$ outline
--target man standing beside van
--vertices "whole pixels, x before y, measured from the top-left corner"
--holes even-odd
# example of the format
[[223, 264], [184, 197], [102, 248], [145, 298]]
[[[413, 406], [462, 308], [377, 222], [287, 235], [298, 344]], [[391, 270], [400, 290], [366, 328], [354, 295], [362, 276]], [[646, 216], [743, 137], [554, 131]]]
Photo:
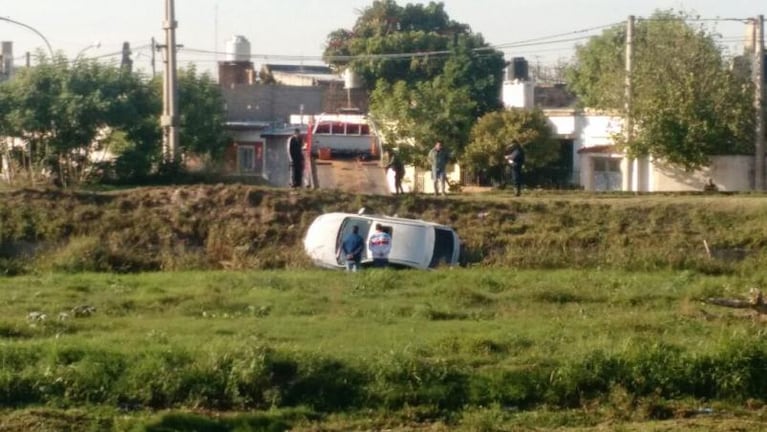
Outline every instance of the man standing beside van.
[[375, 231], [371, 236], [368, 242], [368, 248], [370, 249], [373, 259], [373, 266], [380, 268], [388, 266], [388, 257], [391, 250], [391, 235], [383, 230], [382, 224], [375, 224]]
[[364, 240], [359, 234], [359, 229], [357, 225], [352, 226], [352, 232], [347, 235], [343, 240], [338, 253], [339, 257], [343, 256], [345, 261], [347, 271], [356, 272], [358, 269], [362, 258], [362, 254], [364, 246]]

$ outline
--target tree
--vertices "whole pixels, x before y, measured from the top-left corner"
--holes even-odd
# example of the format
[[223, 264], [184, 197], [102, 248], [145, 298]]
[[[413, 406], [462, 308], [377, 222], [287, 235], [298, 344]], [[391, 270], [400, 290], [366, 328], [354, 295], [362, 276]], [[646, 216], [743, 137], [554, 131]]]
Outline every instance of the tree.
[[504, 157], [512, 143], [516, 142], [521, 144], [526, 153], [525, 170], [534, 170], [543, 167], [558, 159], [560, 146], [554, 135], [543, 112], [539, 110], [512, 109], [510, 110], [491, 112], [480, 118], [471, 130], [471, 140], [462, 159], [473, 173], [484, 173], [490, 179], [502, 179], [507, 164]]
[[179, 71], [179, 106], [181, 125], [179, 139], [185, 151], [216, 161], [221, 158], [230, 140], [224, 128], [225, 124], [224, 102], [220, 88], [208, 73], [198, 74], [193, 64]]
[[471, 127], [475, 121], [476, 102], [472, 99], [467, 88], [458, 86], [449, 79], [449, 73], [429, 81], [421, 82], [409, 87], [403, 80], [391, 85], [382, 80], [371, 96], [371, 106], [377, 129], [383, 136], [385, 141], [393, 146], [400, 146], [403, 160], [422, 167], [427, 167], [426, 155], [436, 141], [441, 141], [454, 156], [458, 156], [463, 152]]
[[[151, 82], [115, 66], [90, 60], [69, 61], [63, 57], [23, 70], [11, 81], [0, 84], [0, 131], [5, 136], [15, 137], [28, 144], [24, 152], [20, 152], [19, 162], [26, 172], [38, 177], [45, 172], [53, 174], [58, 184], [66, 186], [80, 183], [94, 172], [92, 152], [100, 150], [114, 154], [115, 160], [98, 165], [121, 181], [142, 180], [152, 173], [161, 160], [160, 148], [161, 136], [159, 117], [162, 107], [162, 89], [158, 80]], [[208, 74], [198, 75], [191, 66], [179, 72], [180, 140], [187, 151], [215, 161], [222, 156], [228, 140], [224, 128], [224, 105], [219, 88]]]
[[371, 111], [379, 129], [391, 146], [406, 141], [417, 147], [403, 151], [403, 160], [421, 165], [425, 163], [425, 155], [436, 140], [440, 140], [456, 155], [460, 155], [466, 145], [471, 127], [478, 117], [500, 107], [500, 91], [504, 65], [503, 54], [489, 47], [480, 34], [472, 33], [469, 26], [450, 20], [443, 3], [409, 4], [402, 7], [392, 0], [375, 0], [371, 6], [363, 10], [352, 30], [339, 29], [329, 34], [325, 52], [325, 60], [339, 68], [350, 67], [361, 76], [371, 94]]
[[[635, 53], [632, 80], [634, 90], [631, 114], [634, 123], [633, 138], [629, 143], [617, 136], [617, 141], [631, 157], [650, 155], [689, 169], [697, 168], [706, 164], [710, 156], [718, 154], [751, 154], [753, 146], [752, 88], [749, 83], [732, 72], [725, 61], [712, 31], [702, 26], [693, 26], [686, 21], [688, 14], [658, 11], [649, 20], [638, 20], [635, 29]], [[618, 112], [624, 110], [625, 28], [617, 25], [577, 48], [574, 65], [567, 72], [568, 86], [578, 95], [585, 106]]]
[[142, 94], [140, 89], [143, 85], [136, 77], [122, 71], [116, 67], [86, 60], [71, 62], [61, 57], [24, 70], [12, 80], [0, 86], [0, 98], [11, 102], [5, 116], [4, 129], [9, 136], [19, 138], [28, 145], [21, 155], [21, 164], [32, 177], [38, 176], [45, 172], [52, 174], [57, 182], [64, 186], [83, 182], [91, 171], [90, 156], [93, 151], [101, 149], [104, 140], [112, 129], [122, 127], [131, 128], [149, 113], [136, 109], [145, 105], [134, 97]]

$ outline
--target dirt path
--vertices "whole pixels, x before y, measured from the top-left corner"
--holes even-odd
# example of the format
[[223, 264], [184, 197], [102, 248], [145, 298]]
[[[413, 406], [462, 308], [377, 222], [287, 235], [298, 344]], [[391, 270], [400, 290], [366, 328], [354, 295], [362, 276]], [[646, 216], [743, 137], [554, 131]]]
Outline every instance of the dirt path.
[[364, 194], [385, 195], [389, 194], [385, 171], [377, 161], [364, 162], [356, 160], [339, 160], [323, 161], [319, 160], [315, 162], [316, 187], [323, 189], [334, 189], [352, 193]]

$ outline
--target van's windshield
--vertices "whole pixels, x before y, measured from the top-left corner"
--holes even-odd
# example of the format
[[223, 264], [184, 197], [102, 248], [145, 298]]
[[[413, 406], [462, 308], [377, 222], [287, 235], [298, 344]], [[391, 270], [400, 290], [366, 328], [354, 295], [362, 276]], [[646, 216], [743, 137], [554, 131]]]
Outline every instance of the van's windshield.
[[452, 231], [435, 227], [435, 233], [434, 252], [429, 267], [437, 267], [441, 264], [451, 264], [456, 246], [455, 243], [455, 239]]

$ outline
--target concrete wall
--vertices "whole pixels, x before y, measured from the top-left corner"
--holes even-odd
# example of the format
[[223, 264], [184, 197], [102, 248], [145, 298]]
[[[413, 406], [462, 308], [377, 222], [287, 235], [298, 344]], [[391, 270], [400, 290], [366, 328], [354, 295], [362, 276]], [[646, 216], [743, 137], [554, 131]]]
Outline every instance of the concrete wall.
[[222, 92], [226, 105], [226, 121], [235, 121], [288, 122], [290, 115], [300, 112], [303, 104], [303, 113], [319, 113], [323, 111], [323, 101], [324, 89], [319, 87], [301, 87], [274, 85], [237, 85], [227, 88], [222, 88]]
[[753, 182], [754, 160], [752, 156], [716, 156], [712, 158], [710, 166], [696, 171], [688, 172], [683, 169], [670, 166], [655, 160], [651, 165], [650, 180], [650, 191], [702, 191], [710, 178], [720, 191], [748, 191], [753, 190]]
[[585, 148], [614, 144], [613, 135], [621, 132], [622, 120], [618, 117], [606, 115], [592, 115], [580, 113], [572, 110], [544, 110], [550, 126], [558, 137], [573, 139], [573, 158], [572, 162], [573, 172], [572, 182], [579, 182], [583, 185], [581, 173], [581, 158], [578, 151]]

